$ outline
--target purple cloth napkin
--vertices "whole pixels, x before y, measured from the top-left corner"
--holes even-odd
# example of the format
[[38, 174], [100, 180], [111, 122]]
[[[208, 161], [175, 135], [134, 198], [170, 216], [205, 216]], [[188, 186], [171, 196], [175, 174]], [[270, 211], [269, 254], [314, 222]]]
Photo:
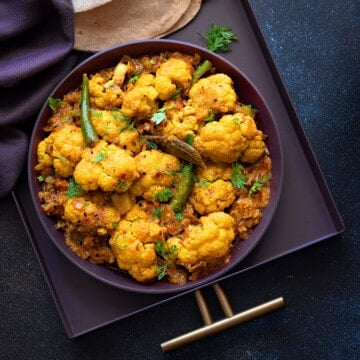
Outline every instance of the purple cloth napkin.
[[25, 129], [31, 129], [37, 114], [50, 92], [67, 73], [74, 67], [77, 56], [71, 52], [74, 39], [73, 8], [71, 0], [2, 0], [0, 4], [0, 198], [7, 194], [13, 187], [25, 163], [28, 147], [28, 136]]

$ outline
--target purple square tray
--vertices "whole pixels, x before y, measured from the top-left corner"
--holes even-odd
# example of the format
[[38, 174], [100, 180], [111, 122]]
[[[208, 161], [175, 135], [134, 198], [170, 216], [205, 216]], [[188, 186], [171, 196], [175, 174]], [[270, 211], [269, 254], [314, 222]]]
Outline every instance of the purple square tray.
[[[204, 46], [203, 40], [195, 34], [205, 32], [214, 19], [221, 19], [221, 25], [226, 24], [238, 35], [238, 42], [232, 44], [232, 52], [223, 55], [243, 70], [259, 89], [266, 100], [277, 122], [284, 151], [284, 183], [281, 198], [273, 220], [267, 232], [258, 245], [246, 259], [229, 273], [217, 281], [236, 276], [245, 271], [340, 233], [344, 230], [344, 226], [300, 123], [274, 64], [251, 8], [247, 1], [229, 0], [225, 2], [213, 1], [205, 1], [197, 17], [187, 27], [169, 36], [174, 39], [192, 42]], [[26, 176], [22, 176], [20, 181], [13, 191], [13, 196], [55, 302], [66, 331], [69, 337], [75, 337], [124, 318], [141, 311], [186, 294], [185, 293], [165, 295], [138, 294], [121, 290], [102, 283], [81, 272], [60, 253], [51, 242], [36, 215], [30, 196]]]

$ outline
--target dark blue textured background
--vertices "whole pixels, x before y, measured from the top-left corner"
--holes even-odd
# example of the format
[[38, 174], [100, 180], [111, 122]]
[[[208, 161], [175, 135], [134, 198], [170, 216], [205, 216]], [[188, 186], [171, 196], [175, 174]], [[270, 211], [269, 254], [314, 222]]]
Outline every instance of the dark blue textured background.
[[[359, 137], [360, 24], [360, 5], [358, 1], [323, 0], [319, 1], [252, 0], [251, 3], [274, 59], [311, 144], [345, 224], [345, 233], [246, 273], [223, 283], [234, 309], [239, 311], [281, 295], [287, 300], [287, 307], [280, 311], [232, 329], [169, 354], [162, 354], [159, 344], [163, 341], [198, 327], [202, 322], [192, 294], [73, 340], [67, 338], [36, 258], [24, 231], [11, 196], [0, 201], [0, 318], [0, 359], [92, 359], [96, 358], [143, 359], [305, 359], [356, 359], [360, 344], [359, 217]], [[205, 290], [214, 316], [221, 316], [212, 292]]]

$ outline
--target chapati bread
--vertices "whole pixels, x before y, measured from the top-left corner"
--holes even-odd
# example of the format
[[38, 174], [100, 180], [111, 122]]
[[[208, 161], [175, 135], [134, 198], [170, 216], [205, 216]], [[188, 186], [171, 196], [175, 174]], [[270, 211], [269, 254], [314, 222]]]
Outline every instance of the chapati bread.
[[88, 11], [95, 8], [105, 4], [113, 0], [72, 0], [74, 11], [76, 13]]
[[132, 0], [113, 0], [106, 4], [88, 11], [74, 14], [75, 34], [74, 48], [79, 50], [94, 51], [98, 51], [125, 41], [154, 38], [166, 33], [169, 28], [173, 27], [186, 11], [190, 5], [191, 0], [140, 0], [136, 1]]
[[186, 25], [192, 20], [193, 20], [198, 13], [201, 7], [202, 0], [191, 0], [190, 4], [189, 6], [185, 12], [177, 22], [171, 27], [158, 37], [160, 38], [170, 34], [182, 28]]

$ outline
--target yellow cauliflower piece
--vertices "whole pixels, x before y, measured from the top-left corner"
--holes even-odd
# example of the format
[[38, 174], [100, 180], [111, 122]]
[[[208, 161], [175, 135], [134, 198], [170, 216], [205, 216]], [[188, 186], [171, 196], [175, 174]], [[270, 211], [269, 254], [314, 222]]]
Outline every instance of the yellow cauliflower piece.
[[153, 196], [166, 188], [170, 188], [176, 181], [176, 177], [173, 173], [180, 172], [181, 168], [181, 164], [178, 158], [172, 155], [154, 149], [143, 151], [134, 157], [137, 168], [140, 174], [140, 177], [134, 181], [129, 191], [136, 196], [142, 196], [147, 200], [152, 201]]
[[198, 119], [203, 120], [209, 116], [210, 111], [213, 111], [215, 114], [232, 112], [236, 109], [237, 96], [233, 86], [233, 80], [227, 75], [219, 73], [198, 80], [191, 88], [189, 92], [189, 103], [195, 108]]
[[82, 231], [86, 233], [104, 235], [110, 231], [108, 230], [113, 230], [116, 225], [120, 220], [120, 216], [117, 210], [113, 207], [109, 205], [98, 203], [89, 198], [82, 196], [79, 197], [67, 199], [64, 208], [64, 219], [69, 222], [77, 226], [78, 231]]
[[120, 269], [126, 270], [133, 278], [142, 283], [147, 283], [155, 280], [159, 272], [158, 268], [156, 252], [154, 243], [157, 241], [164, 241], [166, 228], [162, 227], [155, 222], [143, 219], [136, 219], [132, 221], [126, 220], [120, 221], [119, 225], [109, 241], [109, 243], [115, 255], [117, 263]]
[[197, 167], [195, 168], [195, 172], [196, 178], [200, 180], [200, 181], [204, 180], [207, 182], [212, 182], [216, 180], [222, 179], [223, 180], [231, 180], [232, 174], [232, 168], [231, 164], [221, 163], [207, 163], [205, 168]]
[[125, 192], [130, 186], [133, 180], [137, 178], [138, 174], [134, 158], [128, 155], [126, 151], [112, 144], [108, 144], [103, 140], [99, 140], [93, 148], [88, 148], [83, 152], [81, 161], [76, 165], [73, 176], [76, 182], [82, 186], [84, 190], [88, 191], [100, 189], [107, 191]]
[[173, 96], [177, 89], [186, 90], [190, 87], [192, 79], [193, 68], [191, 64], [181, 59], [177, 58], [169, 58], [166, 62], [162, 63], [158, 70], [156, 72], [155, 84], [155, 88], [159, 95], [159, 98], [164, 101], [168, 99]]
[[263, 140], [263, 135], [261, 131], [257, 129], [254, 119], [241, 113], [224, 115], [219, 121], [214, 121], [207, 124], [200, 130], [199, 134], [195, 139], [194, 145], [203, 156], [208, 158], [214, 162], [219, 162], [232, 163], [238, 160], [246, 162], [254, 162], [261, 157], [264, 151], [265, 147]]
[[198, 119], [195, 115], [195, 110], [193, 107], [186, 105], [183, 101], [175, 100], [168, 100], [164, 105], [165, 108], [167, 108], [166, 114], [167, 116], [167, 120], [162, 122], [157, 128], [160, 135], [169, 136], [175, 136], [179, 139], [185, 141], [188, 135], [194, 135], [198, 131], [199, 127]]
[[136, 203], [136, 198], [132, 195], [131, 195], [129, 191], [125, 191], [127, 192], [119, 193], [113, 193], [111, 196], [111, 200], [113, 205], [121, 216], [127, 213]]
[[229, 214], [222, 212], [215, 212], [206, 216], [202, 216], [198, 225], [190, 225], [183, 238], [179, 237], [172, 237], [167, 240], [167, 246], [176, 246], [177, 252], [176, 262], [184, 267], [192, 274], [188, 279], [193, 280], [199, 277], [207, 274], [229, 261], [230, 251], [232, 243], [235, 238], [235, 227], [234, 220]]
[[89, 79], [89, 90], [90, 100], [92, 105], [99, 109], [107, 109], [109, 110], [116, 107], [120, 107], [122, 103], [123, 99], [123, 92], [118, 85], [106, 86], [110, 78], [101, 73], [97, 73]]
[[191, 194], [189, 198], [189, 202], [193, 205], [196, 211], [202, 215], [209, 214], [209, 213], [223, 211], [233, 203], [235, 199], [235, 190], [230, 181], [217, 180], [213, 182], [204, 182], [206, 183], [199, 182], [195, 183]]
[[154, 75], [143, 73], [139, 78], [136, 83], [134, 87], [125, 93], [123, 99], [122, 110], [126, 116], [131, 117], [135, 117], [138, 119], [144, 119], [151, 115], [156, 111], [158, 106], [157, 103], [158, 93], [153, 85], [154, 83]]
[[138, 153], [141, 149], [141, 144], [139, 132], [132, 128], [129, 118], [119, 110], [112, 110], [110, 111], [104, 110], [93, 113], [92, 118], [93, 124], [98, 135], [103, 139], [110, 143], [112, 143], [125, 150], [131, 155]]
[[80, 161], [82, 152], [85, 145], [81, 130], [81, 129], [72, 123], [64, 123], [63, 125], [55, 130], [46, 138], [39, 143], [37, 150], [38, 163], [36, 169], [40, 170], [46, 166], [49, 166], [53, 165], [56, 173], [63, 177], [67, 177], [71, 176], [78, 161]]

